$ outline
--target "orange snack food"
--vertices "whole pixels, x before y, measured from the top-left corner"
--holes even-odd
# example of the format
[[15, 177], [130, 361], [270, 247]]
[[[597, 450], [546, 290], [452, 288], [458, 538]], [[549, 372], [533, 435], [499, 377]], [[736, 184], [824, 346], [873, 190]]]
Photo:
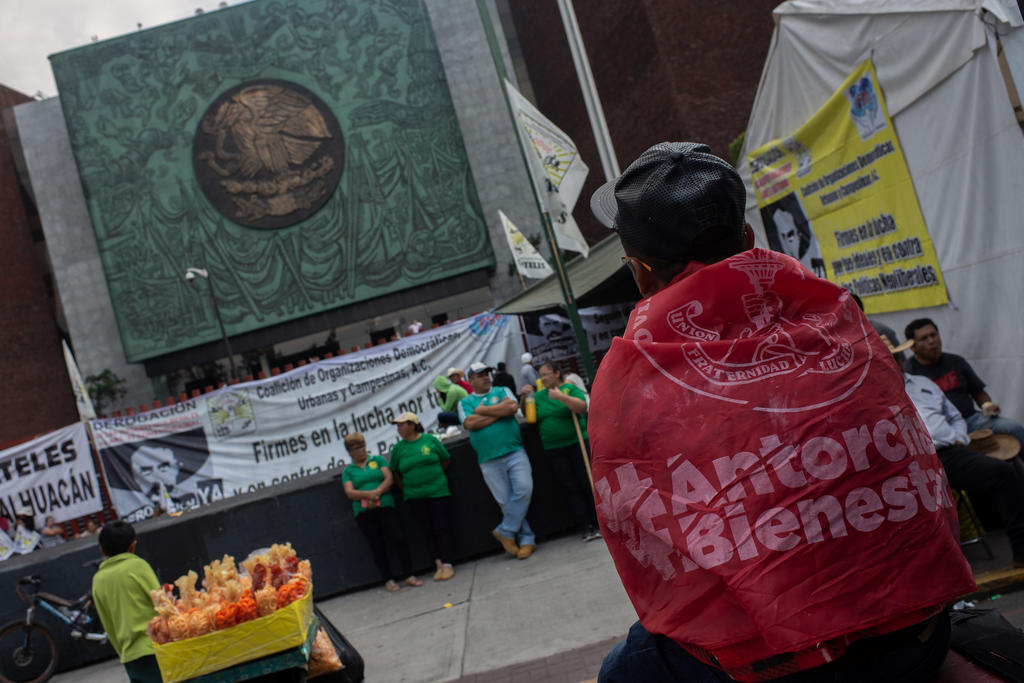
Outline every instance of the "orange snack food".
[[218, 630], [234, 626], [237, 622], [237, 603], [223, 603], [216, 613], [215, 618], [215, 623]]
[[259, 617], [257, 606], [251, 591], [247, 590], [237, 602], [236, 623], [242, 623]]
[[277, 593], [278, 605], [279, 608], [287, 605], [304, 596], [310, 582], [301, 575], [295, 575], [290, 581], [279, 588]]

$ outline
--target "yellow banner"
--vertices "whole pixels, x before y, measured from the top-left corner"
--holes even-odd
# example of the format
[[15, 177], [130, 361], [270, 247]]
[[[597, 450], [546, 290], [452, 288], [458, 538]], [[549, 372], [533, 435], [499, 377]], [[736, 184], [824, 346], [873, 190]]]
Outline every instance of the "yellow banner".
[[867, 314], [947, 304], [946, 288], [898, 139], [887, 111], [871, 60], [862, 63], [818, 111], [790, 137], [770, 142], [747, 155], [756, 196], [770, 248], [799, 259], [808, 269], [861, 296]]

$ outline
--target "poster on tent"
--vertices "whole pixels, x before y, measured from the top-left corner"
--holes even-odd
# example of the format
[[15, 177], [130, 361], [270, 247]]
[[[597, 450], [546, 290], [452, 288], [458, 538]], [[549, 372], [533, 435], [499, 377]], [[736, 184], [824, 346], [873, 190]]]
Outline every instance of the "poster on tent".
[[100, 485], [94, 464], [84, 423], [79, 422], [43, 435], [0, 452], [0, 514], [13, 521], [17, 509], [30, 508], [39, 528], [46, 517], [52, 515], [58, 523], [94, 513], [102, 509]]
[[896, 133], [885, 107], [885, 100], [870, 59], [861, 64], [809, 120], [790, 136], [767, 143], [748, 154], [753, 185], [769, 246], [799, 260], [811, 271], [861, 296], [868, 314], [947, 304], [946, 288]]
[[[550, 361], [560, 361], [577, 355], [577, 347], [569, 318], [560, 314], [528, 314], [521, 316], [527, 346], [534, 358], [534, 364]], [[610, 347], [612, 338], [623, 333], [632, 305], [623, 304], [580, 308], [578, 312], [592, 352], [605, 351]]]
[[268, 379], [229, 386], [190, 400], [136, 415], [90, 421], [114, 507], [120, 517], [133, 521], [150, 517], [157, 508], [173, 513], [340, 467], [349, 461], [342, 439], [349, 433], [363, 432], [370, 452], [387, 455], [399, 436], [390, 420], [407, 411], [415, 412], [428, 429], [435, 425], [440, 406], [432, 381], [450, 366], [465, 367], [477, 360], [493, 364], [506, 359], [511, 338], [508, 316], [484, 314], [389, 343], [306, 365]]

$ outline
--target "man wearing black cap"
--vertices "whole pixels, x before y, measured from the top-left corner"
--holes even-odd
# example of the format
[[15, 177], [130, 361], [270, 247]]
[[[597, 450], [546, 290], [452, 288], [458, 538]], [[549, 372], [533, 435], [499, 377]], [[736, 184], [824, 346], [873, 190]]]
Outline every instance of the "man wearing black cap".
[[814, 276], [792, 257], [753, 247], [753, 233], [745, 221], [746, 188], [733, 168], [698, 143], [662, 143], [649, 149], [618, 178], [597, 190], [590, 205], [600, 221], [618, 234], [642, 299], [633, 311], [622, 338], [615, 339], [594, 380], [590, 413], [595, 498], [603, 535], [640, 620], [605, 659], [600, 681], [741, 680], [927, 680], [945, 658], [950, 630], [943, 604], [972, 589], [971, 571], [959, 550], [952, 500], [939, 461], [884, 345], [844, 289]]

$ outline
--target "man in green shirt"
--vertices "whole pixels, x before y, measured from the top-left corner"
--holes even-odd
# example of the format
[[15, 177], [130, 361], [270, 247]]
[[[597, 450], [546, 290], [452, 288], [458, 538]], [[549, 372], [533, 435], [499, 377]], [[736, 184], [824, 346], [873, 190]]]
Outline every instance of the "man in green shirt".
[[469, 366], [468, 379], [475, 392], [459, 402], [459, 417], [465, 429], [470, 432], [470, 442], [477, 454], [479, 463], [485, 482], [502, 511], [503, 519], [491, 533], [508, 553], [522, 559], [528, 558], [535, 549], [535, 536], [526, 519], [533, 489], [532, 472], [515, 416], [519, 406], [513, 394], [505, 387], [492, 387], [491, 368], [480, 361]]
[[156, 614], [149, 592], [161, 587], [151, 566], [135, 554], [136, 536], [133, 526], [123, 521], [119, 520], [104, 525], [99, 536], [100, 549], [105, 558], [93, 578], [92, 595], [97, 612], [109, 639], [124, 666], [130, 683], [160, 683], [162, 679], [152, 644], [146, 632], [147, 625]]

